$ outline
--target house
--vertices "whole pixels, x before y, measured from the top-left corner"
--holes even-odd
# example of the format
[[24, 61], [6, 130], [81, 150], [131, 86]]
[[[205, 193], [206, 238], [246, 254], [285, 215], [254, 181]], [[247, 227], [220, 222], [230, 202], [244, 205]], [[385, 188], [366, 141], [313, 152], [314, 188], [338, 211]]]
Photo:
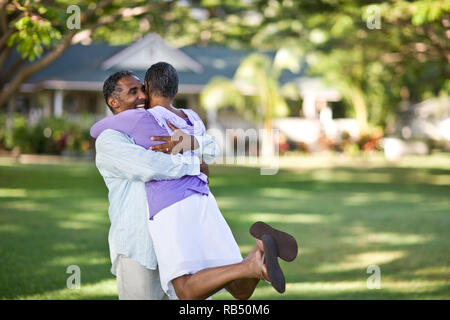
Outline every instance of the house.
[[[177, 69], [179, 76], [179, 93], [175, 102], [178, 107], [188, 107], [194, 109], [206, 123], [212, 118], [199, 105], [199, 95], [203, 89], [214, 76], [223, 76], [231, 79], [240, 63], [245, 57], [254, 52], [253, 50], [237, 50], [217, 45], [199, 46], [193, 45], [180, 48], [175, 48], [168, 44], [159, 35], [152, 33], [129, 45], [121, 46], [114, 46], [106, 44], [74, 45], [68, 48], [59, 59], [40, 72], [34, 75], [21, 86], [20, 93], [8, 102], [8, 112], [22, 112], [36, 118], [50, 116], [76, 118], [85, 113], [93, 114], [97, 119], [109, 114], [102, 92], [103, 81], [110, 75], [119, 70], [131, 70], [142, 80], [149, 66], [156, 62], [163, 61], [170, 63]], [[305, 65], [298, 74], [284, 72], [279, 80], [283, 83], [292, 82], [297, 84], [303, 100], [303, 112], [307, 121], [329, 121], [332, 117], [328, 102], [340, 100], [339, 92], [332, 88], [324, 87], [317, 78], [304, 77]], [[244, 129], [255, 126], [234, 113], [219, 115], [218, 123], [223, 128], [239, 127]], [[263, 52], [273, 58], [276, 52]]]
[[397, 120], [389, 125], [387, 131], [388, 135], [382, 142], [386, 157], [390, 160], [398, 160], [403, 156], [409, 154], [424, 155], [430, 153], [434, 147], [446, 151], [450, 151], [450, 97], [446, 96], [440, 96], [412, 104], [405, 102], [397, 113]]

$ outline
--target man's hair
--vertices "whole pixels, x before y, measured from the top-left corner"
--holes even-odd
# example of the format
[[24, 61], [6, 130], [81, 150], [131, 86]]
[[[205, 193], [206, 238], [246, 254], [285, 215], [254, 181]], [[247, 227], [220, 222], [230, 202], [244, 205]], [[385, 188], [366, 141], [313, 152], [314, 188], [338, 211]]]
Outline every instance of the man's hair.
[[149, 95], [160, 96], [172, 99], [175, 98], [178, 91], [178, 85], [179, 81], [176, 69], [171, 65], [167, 63], [163, 62], [159, 62], [152, 65], [147, 71], [145, 77], [145, 82], [149, 85], [150, 89]]
[[103, 88], [103, 94], [107, 105], [110, 110], [114, 113], [114, 112], [111, 106], [109, 105], [108, 100], [109, 97], [113, 96], [116, 90], [117, 82], [121, 79], [125, 77], [129, 77], [133, 76], [136, 77], [136, 76], [133, 72], [129, 71], [119, 71], [111, 75], [104, 81]]

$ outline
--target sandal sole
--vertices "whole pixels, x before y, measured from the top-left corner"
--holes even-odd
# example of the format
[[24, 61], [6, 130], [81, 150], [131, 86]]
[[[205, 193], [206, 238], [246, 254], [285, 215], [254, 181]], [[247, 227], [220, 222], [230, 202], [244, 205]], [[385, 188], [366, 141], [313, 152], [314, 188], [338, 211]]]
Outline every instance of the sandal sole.
[[294, 237], [287, 233], [278, 230], [263, 222], [259, 221], [252, 225], [249, 231], [251, 235], [257, 239], [262, 240], [263, 236], [266, 234], [271, 236], [275, 242], [277, 247], [278, 256], [282, 259], [289, 262], [294, 260], [298, 254], [298, 245]]
[[277, 292], [281, 293], [285, 292], [285, 278], [280, 266], [278, 262], [278, 257], [277, 246], [274, 239], [270, 235], [264, 234], [262, 240], [264, 245], [264, 249], [265, 259], [267, 271], [270, 281], [270, 282], [273, 287]]

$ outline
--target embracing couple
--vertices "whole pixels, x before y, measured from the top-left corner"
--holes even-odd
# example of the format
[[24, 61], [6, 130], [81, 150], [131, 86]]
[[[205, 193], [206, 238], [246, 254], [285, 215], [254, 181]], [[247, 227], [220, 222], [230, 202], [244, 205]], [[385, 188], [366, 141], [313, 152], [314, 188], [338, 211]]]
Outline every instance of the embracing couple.
[[255, 244], [251, 252], [243, 259], [231, 231], [220, 211], [208, 185], [208, 165], [220, 152], [212, 137], [206, 134], [205, 126], [199, 116], [191, 109], [177, 109], [172, 105], [178, 90], [178, 74], [170, 64], [161, 62], [153, 65], [146, 72], [144, 84], [130, 71], [120, 71], [110, 76], [104, 83], [103, 92], [107, 104], [114, 115], [101, 120], [92, 126], [90, 135], [96, 139], [96, 165], [104, 180], [109, 191], [109, 214], [111, 225], [108, 238], [112, 265], [111, 272], [116, 275], [119, 299], [187, 299], [191, 300], [206, 299], [224, 289], [237, 299], [249, 299], [261, 279], [268, 282], [280, 293], [285, 292], [285, 278], [278, 262], [278, 257], [286, 261], [295, 260], [298, 251], [297, 242], [291, 235], [275, 229], [263, 222], [257, 222], [250, 227], [250, 233], [255, 239]]

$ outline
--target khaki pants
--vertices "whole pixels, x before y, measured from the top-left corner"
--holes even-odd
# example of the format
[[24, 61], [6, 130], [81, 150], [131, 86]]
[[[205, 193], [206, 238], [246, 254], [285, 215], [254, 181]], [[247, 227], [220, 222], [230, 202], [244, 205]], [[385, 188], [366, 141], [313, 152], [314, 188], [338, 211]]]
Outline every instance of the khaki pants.
[[168, 300], [167, 296], [164, 292], [161, 287], [158, 269], [154, 270], [148, 269], [143, 266], [139, 263], [131, 259], [124, 255], [119, 255], [117, 262], [116, 276], [117, 278], [117, 284], [119, 300]]

